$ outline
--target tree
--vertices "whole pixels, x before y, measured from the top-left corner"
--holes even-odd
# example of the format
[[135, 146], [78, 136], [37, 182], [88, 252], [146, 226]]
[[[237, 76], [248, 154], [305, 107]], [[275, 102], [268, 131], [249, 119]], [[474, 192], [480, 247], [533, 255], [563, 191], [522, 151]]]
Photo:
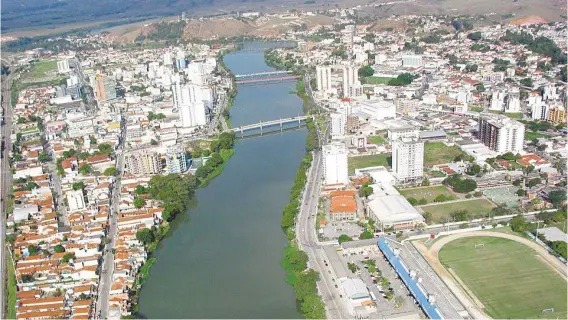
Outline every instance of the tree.
[[371, 239], [374, 237], [373, 233], [369, 232], [371, 231], [366, 230], [360, 234], [359, 238], [360, 240]]
[[531, 78], [524, 78], [519, 81], [521, 85], [528, 87], [533, 87], [533, 83]]
[[373, 193], [373, 188], [371, 187], [367, 184], [364, 184], [359, 190], [359, 196], [363, 198], [366, 198]]
[[356, 264], [349, 262], [347, 264], [349, 270], [353, 273], [355, 273], [358, 269], [359, 271], [359, 267]]
[[482, 37], [482, 35], [480, 31], [476, 31], [478, 32], [469, 33], [467, 36], [467, 38], [473, 41], [477, 41], [481, 39]]
[[72, 185], [73, 190], [75, 191], [79, 190], [83, 190], [84, 186], [84, 182], [82, 181], [77, 181], [79, 182], [74, 182]]
[[64, 255], [61, 260], [62, 263], [67, 263], [72, 259], [75, 257], [74, 253], [68, 253]]
[[466, 210], [457, 210], [455, 211], [450, 213], [450, 217], [451, 217], [456, 221], [467, 221], [468, 219], [469, 212]]
[[432, 222], [433, 216], [431, 213], [427, 212], [426, 211], [423, 215], [424, 218], [426, 223], [429, 224]]
[[110, 168], [106, 168], [103, 174], [106, 176], [112, 176], [116, 175], [117, 171], [118, 170], [114, 167], [108, 167]]
[[39, 253], [39, 249], [38, 247], [33, 245], [29, 245], [27, 249], [28, 249], [28, 252], [30, 256], [33, 256], [38, 254]]
[[85, 163], [79, 167], [78, 172], [83, 175], [87, 175], [93, 172], [92, 167], [88, 164]]
[[60, 244], [56, 245], [54, 248], [54, 252], [59, 253], [65, 252], [65, 248]]
[[556, 191], [551, 191], [548, 196], [549, 201], [557, 208], [559, 208], [567, 199], [566, 191], [564, 190], [554, 190]]
[[568, 259], [568, 247], [566, 242], [564, 241], [554, 241], [552, 242], [551, 243], [551, 247], [555, 253], [559, 254], [561, 256], [565, 259]]
[[145, 187], [141, 185], [137, 185], [135, 191], [136, 194], [138, 195], [145, 194], [147, 191]]
[[481, 168], [478, 164], [474, 164], [470, 166], [469, 166], [466, 172], [467, 174], [472, 176], [476, 175], [481, 172]]
[[358, 71], [358, 75], [361, 77], [369, 77], [374, 75], [374, 71], [372, 67], [369, 65], [365, 65], [367, 66], [361, 67]]
[[143, 207], [146, 203], [144, 199], [140, 197], [136, 197], [134, 200], [134, 204], [135, 208], [139, 209]]
[[525, 196], [526, 195], [526, 191], [522, 189], [518, 189], [516, 192], [517, 195], [521, 197]]
[[158, 141], [154, 140], [156, 139], [151, 139], [150, 144], [153, 145], [158, 145]]
[[423, 182], [422, 180], [422, 186], [430, 186], [430, 182], [427, 178], [424, 178]]
[[530, 180], [529, 180], [526, 185], [529, 188], [531, 188], [538, 185], [542, 183], [541, 179], [539, 178], [534, 178]]
[[511, 219], [509, 222], [511, 229], [516, 232], [523, 232], [529, 230], [530, 225], [529, 224], [525, 219], [523, 216], [519, 215]]
[[203, 150], [201, 153], [201, 156], [204, 157], [209, 157], [211, 154], [210, 150], [206, 149], [207, 150]]
[[341, 234], [343, 235], [340, 235], [338, 239], [338, 243], [340, 244], [344, 242], [353, 241], [353, 239], [347, 235], [345, 234]]
[[89, 136], [90, 141], [90, 145], [96, 145], [97, 143], [97, 139], [95, 137], [91, 136]]
[[289, 262], [291, 267], [294, 272], [299, 272], [305, 270], [307, 266], [308, 257], [306, 253], [295, 246], [289, 245], [285, 250], [285, 259]]
[[427, 199], [426, 198], [422, 198], [418, 201], [418, 205], [424, 205], [428, 203]]
[[47, 153], [42, 151], [42, 152], [39, 153], [38, 157], [38, 161], [42, 162], [43, 163], [49, 160], [49, 157]]
[[434, 202], [443, 202], [448, 200], [446, 196], [444, 194], [440, 194], [434, 198]]
[[411, 205], [416, 206], [418, 204], [418, 200], [412, 197], [408, 197], [410, 198], [407, 198], [407, 200]]
[[144, 228], [139, 230], [136, 232], [136, 239], [146, 245], [153, 242], [154, 240], [154, 236], [152, 232], [148, 228]]
[[113, 146], [107, 143], [103, 143], [98, 145], [98, 152], [101, 154], [111, 154], [113, 151]]

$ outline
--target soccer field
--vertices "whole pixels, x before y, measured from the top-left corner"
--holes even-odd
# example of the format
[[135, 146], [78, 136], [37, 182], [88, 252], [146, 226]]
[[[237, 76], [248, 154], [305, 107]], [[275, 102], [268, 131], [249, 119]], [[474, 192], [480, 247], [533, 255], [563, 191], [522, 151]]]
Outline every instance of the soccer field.
[[438, 195], [442, 194], [448, 197], [454, 196], [455, 197], [454, 193], [444, 186], [433, 186], [429, 187], [413, 188], [403, 189], [399, 190], [400, 194], [407, 198], [414, 198], [418, 200], [425, 198], [429, 203], [433, 201]]
[[443, 203], [439, 204], [422, 206], [421, 208], [424, 212], [428, 212], [432, 214], [432, 220], [437, 223], [447, 222], [445, 221], [450, 218], [450, 213], [460, 210], [466, 210], [467, 212], [468, 220], [472, 219], [476, 217], [480, 217], [487, 216], [487, 212], [488, 214], [495, 205], [489, 201], [485, 199], [475, 199], [473, 200], [467, 200], [458, 202], [448, 203]]
[[391, 166], [392, 156], [391, 158], [391, 153], [382, 153], [384, 154], [371, 155], [348, 157], [348, 170], [349, 174], [353, 174], [356, 168], [357, 169], [376, 166]]
[[[488, 237], [472, 237], [455, 240], [442, 247], [439, 253], [439, 260], [447, 269], [451, 269], [467, 287], [481, 302], [485, 307], [484, 311], [491, 317], [495, 319], [504, 319], [567, 318], [567, 302], [566, 281], [554, 270], [539, 258], [538, 254], [532, 249], [523, 244], [507, 239]], [[543, 313], [543, 310], [552, 308], [554, 312]], [[478, 243], [483, 245], [475, 248]]]

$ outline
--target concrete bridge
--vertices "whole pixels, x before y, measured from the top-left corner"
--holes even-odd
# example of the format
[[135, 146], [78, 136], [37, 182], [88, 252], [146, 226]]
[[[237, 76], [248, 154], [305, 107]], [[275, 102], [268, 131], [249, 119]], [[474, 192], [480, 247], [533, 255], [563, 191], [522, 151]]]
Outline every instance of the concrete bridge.
[[279, 71], [260, 72], [256, 73], [242, 74], [236, 74], [235, 77], [237, 79], [243, 78], [258, 77], [266, 76], [279, 75], [288, 74], [292, 72], [293, 71], [283, 70], [277, 70]]
[[235, 80], [236, 84], [251, 84], [258, 83], [277, 82], [281, 82], [293, 80], [300, 78], [300, 75], [279, 75], [281, 76], [276, 75], [276, 76], [265, 77], [261, 77], [246, 79], [239, 79]]
[[300, 116], [288, 118], [269, 121], [256, 123], [257, 124], [252, 124], [230, 129], [225, 132], [231, 132], [240, 133], [243, 137], [245, 132], [253, 130], [260, 129], [261, 135], [265, 129], [270, 127], [271, 129], [270, 131], [274, 131], [272, 128], [276, 127], [281, 131], [285, 130], [284, 125], [287, 124], [296, 124], [297, 122], [297, 127], [300, 127], [305, 124], [305, 120], [309, 118], [313, 118], [313, 115]]

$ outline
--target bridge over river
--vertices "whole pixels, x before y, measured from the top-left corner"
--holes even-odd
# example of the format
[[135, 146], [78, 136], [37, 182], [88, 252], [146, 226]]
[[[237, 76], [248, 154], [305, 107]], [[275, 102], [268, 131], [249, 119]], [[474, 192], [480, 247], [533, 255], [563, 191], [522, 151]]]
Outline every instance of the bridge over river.
[[298, 116], [294, 117], [275, 120], [262, 122], [257, 123], [238, 127], [227, 130], [224, 132], [231, 132], [240, 133], [241, 137], [244, 137], [245, 133], [255, 130], [260, 130], [260, 134], [277, 131], [283, 131], [289, 129], [293, 127], [300, 127], [306, 124], [306, 119], [314, 117], [311, 115], [304, 116]]

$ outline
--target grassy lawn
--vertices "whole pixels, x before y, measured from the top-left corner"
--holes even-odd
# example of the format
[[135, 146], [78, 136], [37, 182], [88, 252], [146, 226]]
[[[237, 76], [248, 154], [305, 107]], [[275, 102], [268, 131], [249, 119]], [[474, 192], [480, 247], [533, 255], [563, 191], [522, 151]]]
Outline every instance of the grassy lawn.
[[523, 115], [522, 113], [506, 113], [502, 111], [489, 110], [490, 113], [497, 114], [501, 114], [513, 119], [516, 119], [521, 120]]
[[[495, 319], [515, 319], [555, 318], [566, 319], [567, 302], [566, 281], [537, 257], [534, 250], [522, 244], [506, 239], [487, 237], [475, 237], [455, 240], [444, 246], [439, 253], [440, 262], [447, 268], [451, 268], [469, 289], [483, 304], [488, 315]], [[543, 309], [554, 308], [555, 312], [542, 313]], [[475, 248], [475, 244], [484, 244], [484, 246]]]
[[148, 277], [149, 277], [149, 271], [152, 266], [156, 261], [156, 258], [154, 257], [150, 257], [140, 269], [139, 272], [139, 279], [138, 283], [139, 285], [143, 285]]
[[381, 136], [370, 136], [368, 139], [369, 142], [375, 144], [384, 144], [386, 143], [386, 139]]
[[470, 107], [470, 110], [476, 112], [481, 112], [485, 109], [483, 107], [479, 106], [474, 106]]
[[548, 138], [552, 136], [553, 135], [541, 133], [528, 131], [525, 131], [525, 140], [532, 140], [538, 138]]
[[425, 198], [429, 203], [433, 201], [438, 195], [443, 194], [446, 196], [455, 196], [453, 192], [444, 186], [431, 186], [431, 187], [403, 189], [399, 190], [400, 194], [407, 198], [414, 198], [418, 200]]
[[468, 217], [471, 219], [477, 216], [480, 216], [489, 212], [491, 208], [495, 205], [489, 201], [485, 199], [475, 199], [473, 200], [469, 200], [458, 202], [423, 206], [421, 209], [432, 214], [432, 219], [435, 223], [439, 223], [444, 222], [444, 220], [450, 217], [450, 213], [459, 210], [468, 210]]
[[391, 166], [392, 158], [390, 153], [385, 153], [383, 154], [351, 157], [348, 158], [348, 170], [349, 174], [353, 174], [356, 169], [377, 166]]
[[457, 146], [448, 147], [444, 143], [440, 142], [431, 142], [429, 143], [425, 143], [424, 148], [425, 148], [424, 163], [426, 165], [432, 165], [448, 163], [452, 162], [456, 156], [465, 153]]
[[439, 171], [435, 171], [434, 170], [430, 171], [427, 171], [427, 175], [431, 177], [436, 178], [444, 177], [447, 176], [443, 173]]
[[43, 78], [45, 77], [50, 73], [57, 70], [57, 61], [42, 61], [35, 63], [30, 67], [30, 71], [23, 76], [27, 79], [31, 80], [39, 78]]
[[388, 84], [389, 81], [393, 79], [394, 78], [384, 77], [378, 77], [370, 76], [372, 77], [367, 77], [363, 78], [363, 83], [366, 84]]
[[8, 311], [8, 319], [16, 319], [16, 281], [14, 267], [11, 259], [7, 256], [6, 262], [8, 277], [8, 307], [7, 305]]

